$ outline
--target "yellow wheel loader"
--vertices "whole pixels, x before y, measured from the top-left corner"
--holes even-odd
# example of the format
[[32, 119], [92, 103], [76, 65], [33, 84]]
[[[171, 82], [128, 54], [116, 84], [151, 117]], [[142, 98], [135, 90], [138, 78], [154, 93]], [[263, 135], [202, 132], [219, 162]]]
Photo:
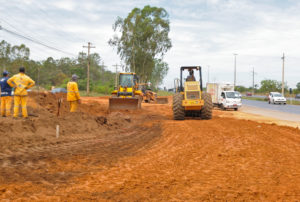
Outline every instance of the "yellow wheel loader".
[[[199, 117], [202, 119], [212, 119], [212, 113], [213, 105], [211, 95], [203, 91], [202, 84], [202, 75], [200, 66], [185, 66], [180, 68], [180, 75], [179, 86], [176, 92], [173, 97], [173, 115], [175, 120], [183, 120], [187, 117]], [[183, 87], [183, 71], [188, 70], [190, 74], [187, 78]], [[199, 72], [199, 81], [196, 80], [193, 74], [194, 70]]]
[[142, 98], [142, 94], [143, 94], [141, 90], [138, 90], [138, 78], [135, 73], [120, 73], [119, 76], [119, 83], [117, 87], [117, 89], [112, 92], [112, 96], [109, 100], [109, 109], [112, 110], [140, 109], [141, 107]]

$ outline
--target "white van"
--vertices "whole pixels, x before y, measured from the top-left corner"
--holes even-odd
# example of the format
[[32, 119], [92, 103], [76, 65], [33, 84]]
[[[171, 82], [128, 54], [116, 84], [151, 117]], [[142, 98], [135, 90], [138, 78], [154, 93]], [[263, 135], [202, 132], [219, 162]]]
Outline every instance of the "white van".
[[231, 84], [211, 83], [207, 83], [207, 92], [211, 95], [212, 99], [214, 105], [219, 107], [220, 108], [225, 110], [228, 109], [232, 109], [237, 110], [242, 106], [241, 95], [239, 92], [235, 91], [234, 90], [234, 86]]

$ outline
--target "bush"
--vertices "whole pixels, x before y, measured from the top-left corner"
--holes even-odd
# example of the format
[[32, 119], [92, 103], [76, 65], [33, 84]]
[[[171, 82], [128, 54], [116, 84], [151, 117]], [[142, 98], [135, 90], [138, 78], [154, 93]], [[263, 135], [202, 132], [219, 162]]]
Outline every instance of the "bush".
[[95, 87], [95, 91], [98, 93], [105, 94], [111, 94], [111, 92], [115, 89], [111, 87], [110, 87], [107, 85], [103, 85]]

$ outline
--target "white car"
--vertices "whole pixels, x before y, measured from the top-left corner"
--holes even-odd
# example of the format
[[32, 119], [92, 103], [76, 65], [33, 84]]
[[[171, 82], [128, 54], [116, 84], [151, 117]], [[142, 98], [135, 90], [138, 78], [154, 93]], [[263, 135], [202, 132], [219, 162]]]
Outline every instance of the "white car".
[[269, 104], [284, 104], [285, 106], [286, 102], [286, 99], [283, 95], [278, 92], [270, 92], [268, 99], [269, 100]]

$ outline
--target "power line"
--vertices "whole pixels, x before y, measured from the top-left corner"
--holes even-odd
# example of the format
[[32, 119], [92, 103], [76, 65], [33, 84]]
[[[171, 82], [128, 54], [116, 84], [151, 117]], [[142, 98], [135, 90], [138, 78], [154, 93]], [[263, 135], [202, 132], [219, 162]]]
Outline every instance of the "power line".
[[[56, 46], [58, 45], [52, 42], [47, 38], [47, 40], [41, 35], [36, 32], [34, 32], [30, 31], [30, 36], [26, 31], [25, 27], [27, 27], [27, 24], [24, 25], [23, 23], [22, 28], [17, 27], [19, 26], [20, 20], [17, 20], [11, 16], [7, 13], [6, 12], [5, 17], [1, 16], [0, 19], [11, 27], [17, 32], [21, 33], [26, 36], [29, 37], [37, 39], [41, 39], [39, 40], [46, 42], [47, 44], [51, 44], [52, 46]], [[13, 26], [12, 24], [17, 25], [17, 26]], [[15, 23], [13, 23], [9, 21], [13, 21]], [[46, 23], [42, 23], [40, 24], [44, 24]]]
[[21, 34], [7, 29], [1, 26], [0, 25], [0, 30], [2, 30], [8, 33], [18, 37], [21, 38], [25, 39], [34, 43], [41, 45], [45, 47], [62, 53], [76, 57], [76, 55], [72, 53], [67, 52], [54, 47], [48, 45], [44, 43], [32, 38], [33, 37], [28, 37]]

